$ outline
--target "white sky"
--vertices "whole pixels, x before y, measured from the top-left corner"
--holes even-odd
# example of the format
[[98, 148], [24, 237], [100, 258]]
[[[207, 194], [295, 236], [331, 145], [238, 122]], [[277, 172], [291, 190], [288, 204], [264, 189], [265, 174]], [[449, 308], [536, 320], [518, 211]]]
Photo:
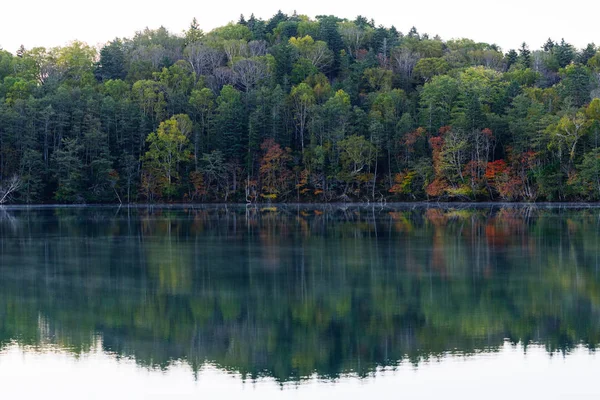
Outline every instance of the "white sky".
[[82, 40], [92, 45], [102, 44], [116, 37], [132, 37], [135, 31], [148, 27], [157, 29], [161, 24], [173, 32], [180, 32], [187, 28], [193, 17], [197, 18], [203, 31], [207, 31], [233, 20], [237, 21], [242, 12], [247, 18], [253, 12], [258, 17], [268, 19], [280, 8], [289, 15], [296, 9], [299, 14], [309, 15], [330, 14], [351, 19], [360, 14], [388, 27], [394, 25], [405, 34], [414, 24], [420, 33], [438, 34], [444, 39], [465, 37], [480, 41], [499, 44], [505, 51], [519, 46], [525, 40], [532, 49], [539, 49], [549, 36], [558, 41], [562, 38], [581, 48], [591, 41], [600, 44], [600, 32], [598, 20], [600, 1], [590, 0], [559, 1], [553, 0], [506, 0], [502, 1], [460, 0], [398, 0], [371, 2], [350, 0], [346, 1], [302, 0], [292, 7], [291, 2], [270, 0], [255, 2], [244, 0], [207, 1], [191, 0], [107, 0], [95, 2], [76, 0], [2, 0], [0, 7], [0, 47], [14, 53], [21, 43], [27, 48], [39, 46], [51, 47], [65, 44], [74, 39]]

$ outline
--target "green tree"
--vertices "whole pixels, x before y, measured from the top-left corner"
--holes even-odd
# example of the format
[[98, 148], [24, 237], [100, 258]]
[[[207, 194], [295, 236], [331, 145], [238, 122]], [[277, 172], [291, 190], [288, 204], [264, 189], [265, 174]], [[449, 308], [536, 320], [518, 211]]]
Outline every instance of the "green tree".
[[188, 116], [184, 114], [179, 114], [165, 121], [161, 122], [157, 131], [152, 133], [147, 137], [146, 141], [148, 149], [143, 158], [143, 167], [148, 176], [155, 181], [159, 191], [157, 195], [170, 199], [177, 193], [178, 187], [178, 181], [180, 177], [180, 168], [182, 164], [189, 162], [192, 157], [189, 146], [189, 137], [192, 132], [192, 122]]

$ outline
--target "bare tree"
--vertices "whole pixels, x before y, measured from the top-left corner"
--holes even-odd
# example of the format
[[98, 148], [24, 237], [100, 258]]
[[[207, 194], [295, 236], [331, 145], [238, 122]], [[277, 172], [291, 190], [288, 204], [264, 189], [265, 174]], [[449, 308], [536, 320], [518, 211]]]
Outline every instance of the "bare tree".
[[407, 80], [411, 80], [414, 68], [421, 57], [420, 54], [417, 53], [405, 48], [397, 48], [392, 51], [392, 58], [394, 62], [394, 66], [396, 71], [400, 73]]
[[237, 62], [233, 65], [233, 72], [236, 83], [244, 90], [247, 92], [255, 85], [263, 79], [267, 77], [268, 75], [267, 67], [261, 62], [250, 59], [244, 59]]
[[225, 54], [221, 51], [197, 42], [187, 47], [185, 51], [186, 60], [189, 62], [197, 77], [201, 75], [211, 75], [215, 69], [221, 67], [225, 58]]
[[234, 58], [239, 57], [246, 57], [248, 54], [248, 43], [244, 40], [225, 40], [223, 43], [223, 49], [227, 57], [228, 62], [233, 62]]
[[253, 40], [248, 43], [248, 49], [250, 57], [256, 57], [263, 56], [267, 54], [267, 42], [263, 40]]
[[346, 22], [338, 24], [338, 31], [340, 35], [350, 54], [356, 57], [364, 41], [366, 36], [366, 32], [362, 29], [351, 22]]
[[134, 49], [131, 54], [131, 61], [146, 61], [150, 62], [153, 68], [156, 69], [161, 65], [165, 58], [169, 56], [167, 50], [161, 45], [152, 44], [148, 46], [140, 46]]
[[234, 81], [234, 75], [231, 69], [227, 67], [219, 67], [214, 70], [213, 74], [209, 76], [207, 80], [207, 84], [210, 89], [215, 93], [219, 93], [224, 85], [232, 84]]
[[330, 66], [333, 61], [333, 53], [328, 47], [326, 43], [322, 41], [317, 41], [304, 55], [318, 70], [325, 71]]
[[4, 204], [12, 200], [12, 195], [20, 189], [22, 185], [20, 178], [16, 175], [15, 175], [7, 181], [0, 185], [0, 204]]

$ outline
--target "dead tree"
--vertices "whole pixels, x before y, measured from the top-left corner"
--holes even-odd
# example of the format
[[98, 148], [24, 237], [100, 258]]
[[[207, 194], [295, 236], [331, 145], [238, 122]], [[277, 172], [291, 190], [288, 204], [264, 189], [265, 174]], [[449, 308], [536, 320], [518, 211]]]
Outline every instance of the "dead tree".
[[7, 181], [0, 185], [0, 205], [7, 203], [12, 200], [13, 194], [19, 190], [22, 185], [20, 178], [16, 175], [15, 175]]

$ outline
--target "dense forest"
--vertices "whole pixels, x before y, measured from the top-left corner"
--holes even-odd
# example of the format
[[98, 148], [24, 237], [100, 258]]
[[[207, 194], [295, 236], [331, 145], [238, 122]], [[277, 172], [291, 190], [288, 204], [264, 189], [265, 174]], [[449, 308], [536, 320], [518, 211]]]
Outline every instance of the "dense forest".
[[505, 52], [496, 45], [460, 39], [446, 41], [411, 29], [406, 34], [360, 16], [352, 21], [331, 16], [308, 17], [278, 13], [266, 21], [252, 16], [205, 33], [193, 19], [188, 30], [177, 35], [163, 28], [138, 32], [131, 38], [118, 38], [97, 49], [77, 40], [64, 47], [0, 51], [0, 203], [213, 202], [305, 202], [447, 200], [560, 201], [600, 200], [600, 51], [593, 43], [580, 50], [564, 40], [547, 42], [537, 49], [526, 45]]

